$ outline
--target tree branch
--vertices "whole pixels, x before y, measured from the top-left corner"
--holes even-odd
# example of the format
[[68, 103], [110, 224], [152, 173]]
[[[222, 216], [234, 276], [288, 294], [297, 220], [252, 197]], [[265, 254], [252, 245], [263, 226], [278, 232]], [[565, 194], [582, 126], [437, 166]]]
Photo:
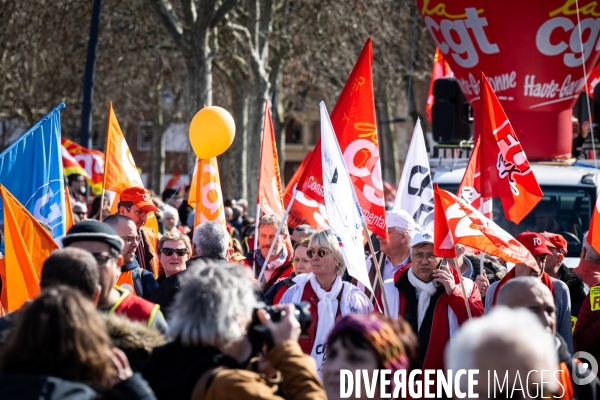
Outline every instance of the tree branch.
[[168, 32], [173, 38], [175, 42], [178, 46], [182, 46], [183, 42], [182, 40], [183, 36], [183, 28], [175, 11], [169, 0], [152, 0], [152, 3], [157, 10]]
[[236, 6], [238, 0], [225, 0], [223, 3], [215, 13], [213, 17], [210, 22], [210, 28], [212, 29], [216, 27], [230, 10], [234, 7]]

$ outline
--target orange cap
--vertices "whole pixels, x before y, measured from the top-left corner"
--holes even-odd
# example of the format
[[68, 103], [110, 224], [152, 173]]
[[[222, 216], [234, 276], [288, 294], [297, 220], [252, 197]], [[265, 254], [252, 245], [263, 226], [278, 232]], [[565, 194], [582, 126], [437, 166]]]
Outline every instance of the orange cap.
[[120, 196], [120, 201], [127, 202], [132, 202], [140, 209], [147, 212], [158, 212], [159, 210], [152, 202], [151, 196], [149, 191], [141, 187], [133, 187], [125, 189]]

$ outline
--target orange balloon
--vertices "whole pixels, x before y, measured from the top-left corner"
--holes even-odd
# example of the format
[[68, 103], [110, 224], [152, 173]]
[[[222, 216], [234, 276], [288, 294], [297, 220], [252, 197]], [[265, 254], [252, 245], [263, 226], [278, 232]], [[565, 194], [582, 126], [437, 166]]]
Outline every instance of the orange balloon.
[[217, 106], [206, 107], [197, 112], [190, 124], [189, 131], [189, 139], [194, 152], [199, 159], [209, 159], [221, 155], [229, 148], [233, 141], [235, 134], [235, 123], [230, 113], [226, 110]]

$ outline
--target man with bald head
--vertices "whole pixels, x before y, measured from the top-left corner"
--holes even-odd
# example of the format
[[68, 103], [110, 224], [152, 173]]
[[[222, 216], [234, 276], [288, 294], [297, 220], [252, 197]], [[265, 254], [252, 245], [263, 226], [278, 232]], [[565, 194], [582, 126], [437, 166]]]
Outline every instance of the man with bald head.
[[528, 309], [536, 315], [545, 329], [549, 331], [555, 337], [556, 349], [560, 367], [564, 370], [566, 376], [568, 371], [569, 380], [574, 389], [577, 398], [586, 399], [597, 398], [596, 393], [600, 393], [599, 388], [600, 382], [597, 378], [588, 385], [578, 385], [574, 384], [572, 378], [577, 372], [577, 364], [568, 349], [566, 342], [556, 331], [556, 309], [552, 293], [549, 288], [538, 279], [534, 277], [517, 277], [506, 283], [500, 290], [497, 297], [497, 306], [506, 306], [513, 309], [522, 308]]

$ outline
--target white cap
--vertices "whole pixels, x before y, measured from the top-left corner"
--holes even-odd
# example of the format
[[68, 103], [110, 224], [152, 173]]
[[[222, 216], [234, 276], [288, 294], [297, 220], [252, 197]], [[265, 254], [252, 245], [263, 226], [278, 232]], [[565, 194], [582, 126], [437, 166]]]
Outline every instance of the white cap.
[[403, 210], [391, 210], [386, 213], [387, 224], [388, 228], [399, 228], [408, 231], [414, 231], [416, 227], [416, 223], [412, 217], [409, 213]]
[[411, 248], [417, 245], [426, 243], [433, 244], [434, 244], [434, 233], [431, 231], [425, 231], [416, 233], [411, 242]]

